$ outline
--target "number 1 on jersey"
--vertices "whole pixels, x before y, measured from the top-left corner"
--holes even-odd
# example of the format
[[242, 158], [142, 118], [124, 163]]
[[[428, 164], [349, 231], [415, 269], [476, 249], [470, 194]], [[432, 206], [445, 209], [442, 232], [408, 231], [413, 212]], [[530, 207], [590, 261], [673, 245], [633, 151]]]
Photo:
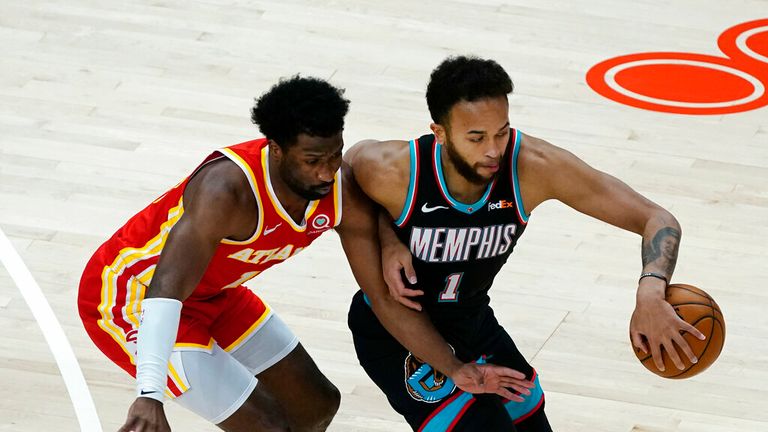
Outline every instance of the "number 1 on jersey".
[[458, 301], [458, 289], [463, 275], [463, 271], [458, 273], [453, 273], [446, 277], [446, 286], [444, 290], [440, 293], [439, 298], [439, 302], [454, 302]]

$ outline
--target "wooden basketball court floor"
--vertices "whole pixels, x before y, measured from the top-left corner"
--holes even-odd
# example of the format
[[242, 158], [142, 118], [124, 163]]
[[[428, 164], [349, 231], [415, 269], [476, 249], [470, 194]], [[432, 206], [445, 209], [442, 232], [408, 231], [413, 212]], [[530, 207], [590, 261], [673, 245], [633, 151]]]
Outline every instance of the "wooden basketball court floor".
[[[728, 334], [722, 357], [705, 373], [684, 381], [663, 380], [646, 371], [634, 358], [627, 335], [640, 263], [640, 238], [583, 216], [559, 204], [549, 202], [535, 211], [524, 237], [491, 291], [497, 315], [540, 374], [547, 396], [547, 412], [556, 431], [657, 432], [768, 431], [768, 194], [768, 107], [738, 114], [702, 116], [667, 114], [627, 107], [599, 96], [585, 84], [585, 71], [603, 59], [639, 51], [684, 51], [718, 55], [716, 36], [729, 26], [767, 16], [768, 0], [526, 1], [522, 0], [428, 1], [237, 0], [25, 1], [0, 0], [0, 225], [39, 284], [76, 355], [104, 430], [117, 430], [133, 397], [133, 381], [99, 352], [85, 334], [75, 310], [78, 276], [91, 253], [126, 219], [187, 174], [212, 149], [259, 136], [248, 115], [252, 100], [280, 78], [298, 73], [325, 78], [344, 88], [352, 103], [345, 134], [347, 146], [363, 139], [410, 139], [428, 131], [429, 118], [423, 95], [430, 71], [448, 54], [472, 53], [497, 59], [511, 75], [517, 88], [510, 99], [512, 126], [571, 150], [595, 166], [617, 176], [675, 213], [685, 230], [674, 281], [695, 284], [710, 292], [724, 309]], [[327, 234], [303, 254], [255, 279], [252, 285], [280, 313], [344, 396], [331, 431], [408, 431], [357, 363], [346, 322], [347, 305], [356, 288], [335, 234]], [[81, 391], [69, 395], [48, 343], [7, 269], [0, 267], [0, 431], [79, 431], [75, 405], [88, 407]], [[174, 430], [209, 431], [217, 429], [172, 403], [165, 404]]]

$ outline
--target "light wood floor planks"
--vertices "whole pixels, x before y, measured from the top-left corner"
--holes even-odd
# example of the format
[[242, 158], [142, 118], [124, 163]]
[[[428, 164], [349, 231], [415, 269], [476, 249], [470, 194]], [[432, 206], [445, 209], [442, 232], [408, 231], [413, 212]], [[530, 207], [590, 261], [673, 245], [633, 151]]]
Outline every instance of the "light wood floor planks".
[[[593, 93], [583, 78], [590, 66], [612, 56], [644, 51], [684, 51], [718, 55], [716, 40], [721, 31], [740, 22], [767, 17], [767, 0], [617, 0], [336, 1], [328, 0], [133, 0], [125, 2], [86, 0], [0, 0], [0, 228], [10, 237], [44, 291], [78, 356], [105, 430], [117, 430], [133, 397], [133, 381], [95, 349], [79, 322], [75, 302], [80, 272], [93, 250], [132, 214], [184, 176], [212, 149], [258, 136], [248, 114], [253, 100], [280, 77], [298, 73], [323, 77], [344, 88], [352, 102], [345, 135], [348, 145], [365, 138], [412, 138], [428, 130], [429, 118], [423, 95], [430, 70], [448, 54], [472, 53], [497, 59], [512, 76], [517, 90], [510, 100], [512, 125], [568, 149], [673, 211], [683, 224], [684, 236], [675, 280], [701, 286], [716, 298], [727, 317], [727, 344], [719, 361], [706, 373], [685, 381], [665, 381], [650, 374], [634, 359], [627, 336], [640, 260], [639, 239], [550, 202], [535, 211], [526, 234], [491, 292], [500, 319], [538, 370], [547, 395], [547, 412], [557, 432], [766, 432], [768, 427], [768, 295], [764, 279], [768, 269], [768, 108], [726, 116], [672, 116], [618, 105]], [[408, 431], [356, 362], [345, 314], [355, 286], [334, 233], [328, 234], [299, 257], [260, 276], [253, 284], [293, 328], [324, 371], [344, 394], [332, 431]], [[58, 368], [32, 315], [5, 269], [0, 267], [0, 431], [78, 431], [77, 420]], [[171, 403], [166, 405], [174, 430], [211, 431], [215, 428]]]

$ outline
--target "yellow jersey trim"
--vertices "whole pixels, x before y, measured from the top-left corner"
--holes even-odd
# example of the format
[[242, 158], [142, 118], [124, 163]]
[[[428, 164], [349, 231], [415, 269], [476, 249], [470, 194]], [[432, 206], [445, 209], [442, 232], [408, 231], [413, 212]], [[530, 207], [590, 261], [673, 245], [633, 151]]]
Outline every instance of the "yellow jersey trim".
[[257, 203], [258, 211], [258, 224], [253, 234], [249, 239], [242, 241], [223, 239], [220, 243], [231, 245], [241, 245], [250, 243], [256, 240], [262, 232], [264, 215], [262, 201], [257, 185], [257, 179], [252, 169], [245, 160], [232, 150], [228, 148], [224, 148], [219, 151], [239, 166], [245, 174], [250, 185]]

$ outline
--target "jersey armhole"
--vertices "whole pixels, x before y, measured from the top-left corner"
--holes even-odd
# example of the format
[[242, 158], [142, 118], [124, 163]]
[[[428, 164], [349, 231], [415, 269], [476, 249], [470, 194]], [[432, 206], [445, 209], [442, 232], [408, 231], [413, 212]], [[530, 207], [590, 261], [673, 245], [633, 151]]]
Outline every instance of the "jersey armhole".
[[263, 228], [264, 214], [264, 208], [262, 204], [261, 198], [257, 184], [257, 178], [250, 165], [239, 155], [230, 148], [224, 148], [217, 151], [225, 157], [236, 164], [241, 170], [246, 177], [256, 200], [258, 213], [258, 219], [257, 226], [251, 236], [245, 240], [222, 239], [221, 243], [229, 245], [242, 245], [251, 243], [260, 237]]
[[334, 216], [334, 228], [338, 227], [341, 222], [342, 218], [343, 195], [342, 182], [342, 172], [340, 167], [335, 176], [335, 182], [333, 194]]
[[418, 141], [415, 139], [409, 142], [410, 164], [410, 175], [407, 195], [404, 206], [398, 219], [394, 222], [396, 226], [401, 227], [405, 225], [411, 216], [416, 199], [416, 195], [418, 187], [418, 168], [419, 170], [418, 150], [417, 146]]
[[521, 133], [518, 129], [513, 129], [514, 137], [513, 151], [511, 159], [511, 180], [514, 193], [516, 210], [519, 221], [524, 224], [528, 224], [529, 216], [525, 211], [520, 189], [518, 170], [518, 158], [521, 146]]

